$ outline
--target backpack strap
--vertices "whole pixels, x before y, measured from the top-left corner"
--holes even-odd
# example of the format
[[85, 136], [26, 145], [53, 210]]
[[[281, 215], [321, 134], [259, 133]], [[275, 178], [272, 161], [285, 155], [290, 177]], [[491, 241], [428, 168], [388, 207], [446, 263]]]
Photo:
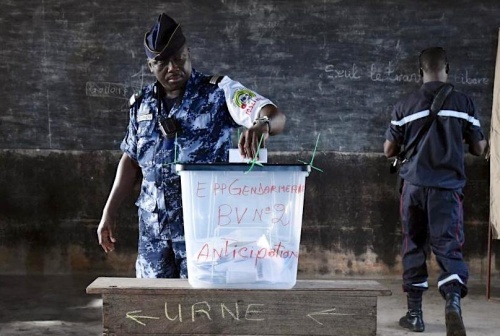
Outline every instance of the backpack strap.
[[453, 90], [454, 88], [453, 84], [446, 83], [441, 87], [439, 91], [434, 98], [430, 108], [429, 116], [427, 118], [426, 122], [417, 135], [414, 141], [410, 144], [402, 151], [398, 155], [398, 159], [402, 162], [406, 161], [412, 156], [415, 149], [418, 144], [425, 134], [426, 134], [437, 115], [442, 108], [445, 100]]

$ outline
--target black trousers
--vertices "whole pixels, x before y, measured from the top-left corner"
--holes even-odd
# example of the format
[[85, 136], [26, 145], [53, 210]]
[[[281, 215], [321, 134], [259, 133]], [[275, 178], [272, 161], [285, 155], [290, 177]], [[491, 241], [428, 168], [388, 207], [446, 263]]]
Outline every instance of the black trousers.
[[468, 268], [463, 259], [462, 248], [464, 242], [463, 221], [463, 196], [462, 189], [453, 190], [418, 186], [405, 182], [402, 191], [400, 203], [400, 210], [402, 226], [403, 289], [407, 292], [412, 291], [425, 291], [428, 287], [427, 259], [430, 248], [434, 254], [441, 270], [438, 280], [438, 287], [443, 295], [443, 288], [452, 283], [456, 283], [460, 285], [463, 297], [467, 291]]

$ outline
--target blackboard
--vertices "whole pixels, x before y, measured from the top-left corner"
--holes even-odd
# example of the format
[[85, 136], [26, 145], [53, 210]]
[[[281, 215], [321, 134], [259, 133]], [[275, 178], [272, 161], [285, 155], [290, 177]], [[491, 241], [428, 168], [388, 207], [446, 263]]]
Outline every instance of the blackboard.
[[347, 152], [380, 152], [392, 105], [403, 95], [420, 86], [416, 56], [422, 48], [439, 45], [447, 49], [450, 63], [450, 80], [458, 89], [470, 94], [476, 102], [484, 129], [489, 130], [498, 29], [500, 25], [500, 2], [493, 0], [424, 1], [398, 0], [369, 1], [353, 0], [323, 1], [316, 0], [278, 1], [242, 0], [108, 1], [34, 1], [20, 0], [3, 3], [0, 18], [0, 40], [2, 47], [0, 67], [0, 99], [2, 106], [0, 117], [0, 149], [117, 150], [124, 134], [128, 118], [127, 101], [133, 92], [153, 79], [146, 67], [142, 42], [143, 34], [164, 10], [181, 23], [190, 44], [194, 67], [203, 72], [225, 74], [272, 99], [288, 116], [287, 132], [269, 142], [270, 151], [291, 151], [312, 150], [317, 136], [321, 133], [318, 149]]

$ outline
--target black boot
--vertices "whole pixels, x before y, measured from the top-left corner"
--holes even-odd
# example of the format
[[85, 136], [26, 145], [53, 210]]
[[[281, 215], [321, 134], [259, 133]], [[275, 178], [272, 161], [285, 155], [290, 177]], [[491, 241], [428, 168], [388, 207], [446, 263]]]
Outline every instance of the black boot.
[[404, 328], [408, 329], [415, 332], [423, 332], [425, 328], [422, 311], [422, 297], [413, 298], [408, 295], [407, 298], [408, 306], [408, 310], [405, 316], [401, 317], [399, 321], [399, 325]]
[[446, 326], [447, 332], [447, 336], [466, 336], [466, 333], [462, 318], [461, 312], [460, 301], [460, 294], [456, 292], [450, 292], [446, 293], [445, 300], [446, 298], [445, 315]]

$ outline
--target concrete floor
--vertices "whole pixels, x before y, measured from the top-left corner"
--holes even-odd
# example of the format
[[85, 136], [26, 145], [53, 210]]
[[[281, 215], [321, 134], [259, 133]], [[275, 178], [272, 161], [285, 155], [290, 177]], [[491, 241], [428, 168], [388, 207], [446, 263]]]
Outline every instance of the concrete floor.
[[[96, 278], [88, 276], [0, 276], [0, 336], [21, 335], [50, 335], [63, 336], [74, 335], [83, 336], [102, 335], [101, 326], [102, 301], [99, 296], [85, 294], [85, 288]], [[470, 294], [462, 302], [464, 320], [469, 336], [500, 336], [500, 282], [495, 279], [492, 293], [495, 300], [487, 300], [485, 294], [485, 283], [475, 282], [470, 283]], [[376, 279], [393, 292], [392, 296], [378, 298], [378, 336], [405, 335], [417, 335], [400, 328], [397, 322], [400, 316], [405, 312], [406, 302], [398, 279]], [[435, 287], [431, 287], [424, 297], [424, 318], [426, 325], [426, 331], [418, 335], [445, 335], [444, 314], [444, 304]]]

